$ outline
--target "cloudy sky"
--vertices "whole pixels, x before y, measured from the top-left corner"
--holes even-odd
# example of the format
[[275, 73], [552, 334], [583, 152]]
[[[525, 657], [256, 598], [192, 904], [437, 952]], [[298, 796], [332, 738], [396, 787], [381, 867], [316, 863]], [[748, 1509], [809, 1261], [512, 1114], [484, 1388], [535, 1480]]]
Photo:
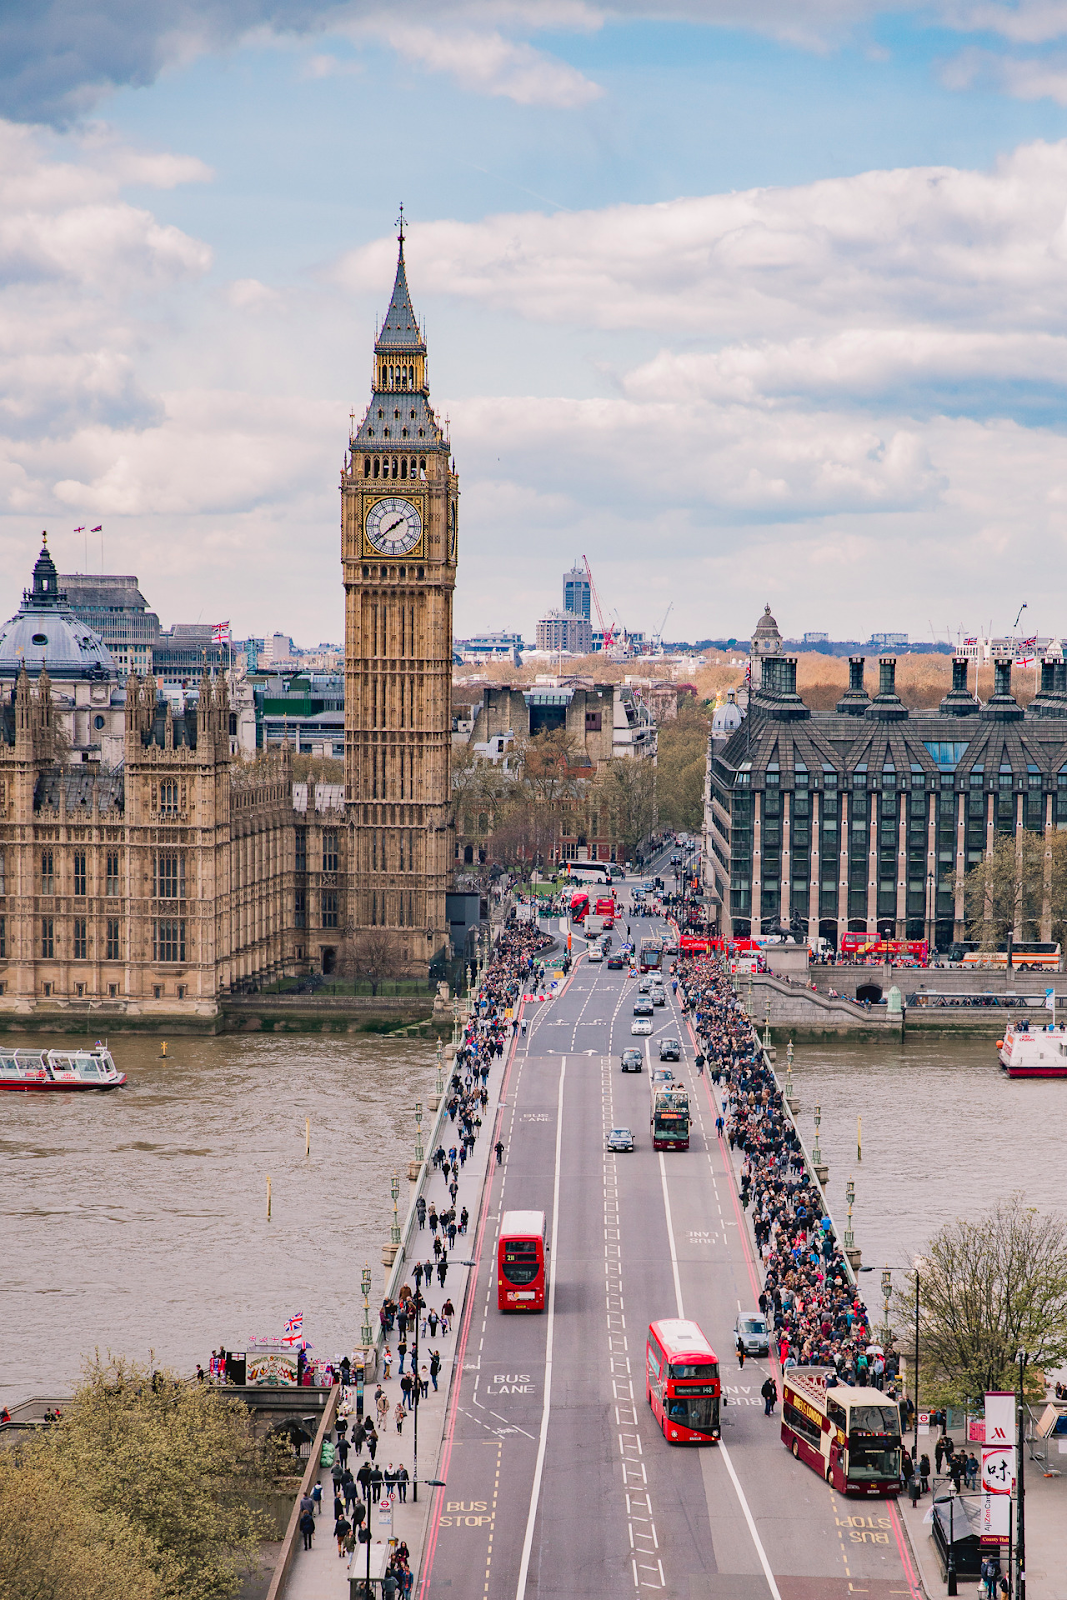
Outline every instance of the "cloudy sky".
[[532, 628], [574, 557], [588, 554], [605, 608], [631, 626], [691, 638], [746, 633], [768, 599], [786, 632], [906, 629], [917, 639], [1010, 624], [1023, 600], [1032, 629], [1067, 632], [1067, 0], [932, 0], [925, 5], [854, 0], [518, 0], [320, 4], [313, 0], [43, 0], [0, 13], [0, 616], [14, 611], [44, 527], [63, 571], [86, 566], [82, 525], [104, 524], [104, 569], [136, 573], [163, 622], [231, 619], [236, 635], [286, 629], [305, 645], [341, 637], [338, 478], [351, 412], [367, 405], [374, 326], [392, 287], [397, 203], [409, 214], [409, 278], [429, 339], [432, 401], [449, 418], [463, 495], [456, 629]]

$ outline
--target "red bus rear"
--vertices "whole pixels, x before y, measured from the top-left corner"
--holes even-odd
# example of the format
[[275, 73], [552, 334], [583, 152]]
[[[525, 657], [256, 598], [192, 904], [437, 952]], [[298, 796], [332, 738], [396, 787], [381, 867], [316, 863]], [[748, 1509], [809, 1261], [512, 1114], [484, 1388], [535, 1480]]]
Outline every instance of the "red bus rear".
[[717, 1356], [696, 1322], [680, 1319], [664, 1319], [649, 1325], [646, 1349], [646, 1392], [653, 1414], [667, 1439], [673, 1443], [705, 1444], [719, 1442], [721, 1387]]
[[544, 1211], [506, 1211], [502, 1217], [498, 1248], [498, 1309], [505, 1311], [540, 1311], [544, 1309], [546, 1290], [545, 1255], [545, 1216]]
[[589, 910], [589, 895], [584, 891], [574, 891], [571, 896], [570, 905], [570, 917], [572, 922], [582, 924]]
[[604, 918], [604, 924], [605, 930], [613, 927], [616, 907], [612, 897], [598, 897], [595, 903], [595, 914]]

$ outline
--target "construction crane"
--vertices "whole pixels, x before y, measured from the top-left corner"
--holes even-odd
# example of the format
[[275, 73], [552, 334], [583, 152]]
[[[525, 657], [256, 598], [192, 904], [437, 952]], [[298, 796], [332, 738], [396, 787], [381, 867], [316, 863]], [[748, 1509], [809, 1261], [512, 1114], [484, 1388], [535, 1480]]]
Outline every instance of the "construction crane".
[[590, 592], [599, 627], [603, 637], [602, 649], [606, 655], [613, 646], [615, 641], [615, 632], [613, 623], [606, 625], [588, 557], [583, 554], [582, 558], [590, 588]]
[[673, 601], [671, 601], [668, 606], [658, 630], [652, 635], [651, 644], [654, 650], [658, 646], [662, 651], [662, 640], [663, 632], [673, 606]]

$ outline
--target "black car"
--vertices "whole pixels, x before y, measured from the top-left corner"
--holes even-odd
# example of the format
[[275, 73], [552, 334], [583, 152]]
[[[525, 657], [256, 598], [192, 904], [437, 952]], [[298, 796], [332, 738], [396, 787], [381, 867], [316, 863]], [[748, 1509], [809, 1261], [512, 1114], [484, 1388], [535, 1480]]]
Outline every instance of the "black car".
[[642, 1072], [644, 1062], [644, 1054], [641, 1050], [634, 1048], [629, 1048], [622, 1051], [621, 1066], [623, 1072], [631, 1071]]
[[617, 952], [609, 957], [607, 963], [608, 969], [615, 970], [623, 969], [625, 965], [625, 960], [621, 953]]
[[659, 1060], [664, 1061], [679, 1061], [681, 1057], [681, 1047], [678, 1040], [670, 1038], [664, 1038], [659, 1041]]
[[634, 1002], [633, 1009], [633, 1015], [636, 1017], [649, 1017], [653, 1016], [653, 1005], [651, 999], [639, 998]]

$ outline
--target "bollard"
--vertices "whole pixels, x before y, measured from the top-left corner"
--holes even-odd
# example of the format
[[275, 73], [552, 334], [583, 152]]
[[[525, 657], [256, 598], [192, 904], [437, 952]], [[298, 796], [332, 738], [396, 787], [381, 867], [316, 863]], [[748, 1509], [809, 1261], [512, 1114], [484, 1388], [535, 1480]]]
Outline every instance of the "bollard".
[[857, 1124], [857, 1160], [862, 1162], [862, 1117], [858, 1115]]
[[272, 1199], [271, 1190], [271, 1178], [268, 1174], [266, 1180], [267, 1204], [267, 1220], [271, 1219], [271, 1203]]
[[162, 1059], [167, 1057], [167, 1046], [166, 1041], [161, 1041], [160, 1058]]
[[306, 1117], [306, 1156], [310, 1157], [310, 1118]]

